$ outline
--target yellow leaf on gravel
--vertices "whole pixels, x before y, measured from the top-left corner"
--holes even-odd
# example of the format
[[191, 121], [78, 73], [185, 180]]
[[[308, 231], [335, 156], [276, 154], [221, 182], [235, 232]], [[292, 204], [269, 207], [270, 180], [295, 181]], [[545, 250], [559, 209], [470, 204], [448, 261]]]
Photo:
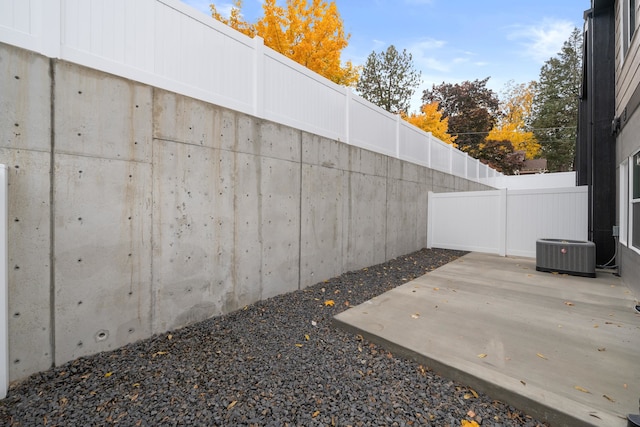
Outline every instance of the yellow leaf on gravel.
[[466, 400], [470, 399], [472, 396], [473, 395], [466, 393], [468, 394], [464, 394], [463, 398]]
[[303, 344], [296, 343], [295, 346], [298, 347], [303, 347]]
[[479, 427], [479, 424], [475, 421], [462, 420], [461, 423], [461, 427]]
[[[471, 392], [475, 398], [478, 398], [479, 396], [477, 392], [475, 390], [471, 389], [470, 390]], [[475, 416], [471, 416], [472, 418]]]
[[580, 386], [574, 386], [575, 389], [581, 392], [586, 393], [591, 393], [588, 390]]
[[546, 357], [540, 353], [535, 354], [540, 358], [545, 359], [543, 360], [548, 360], [547, 357]]
[[227, 407], [228, 410], [232, 409], [237, 403], [237, 401], [235, 400], [231, 402]]
[[333, 306], [335, 305], [335, 301], [333, 300], [325, 300], [324, 305], [327, 306]]
[[482, 354], [478, 354], [477, 357], [480, 358], [486, 358], [487, 356], [487, 354], [481, 353]]
[[310, 336], [307, 334], [305, 334], [305, 340], [308, 341], [310, 340]]
[[109, 372], [105, 373], [104, 377], [107, 378], [113, 375], [113, 372]]
[[320, 411], [315, 411], [312, 415], [313, 418], [317, 417], [320, 413]]

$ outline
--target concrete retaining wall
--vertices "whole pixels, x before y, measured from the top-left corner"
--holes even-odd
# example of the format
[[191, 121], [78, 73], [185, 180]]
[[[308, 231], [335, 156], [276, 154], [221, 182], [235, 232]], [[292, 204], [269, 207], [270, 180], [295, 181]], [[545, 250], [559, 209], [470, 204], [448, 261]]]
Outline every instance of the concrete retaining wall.
[[241, 308], [258, 300], [296, 290], [351, 270], [373, 265], [427, 246], [427, 191], [484, 190], [479, 184], [107, 74], [0, 44], [0, 162], [9, 166], [9, 323], [10, 379], [15, 380], [84, 355], [113, 349], [143, 338]]

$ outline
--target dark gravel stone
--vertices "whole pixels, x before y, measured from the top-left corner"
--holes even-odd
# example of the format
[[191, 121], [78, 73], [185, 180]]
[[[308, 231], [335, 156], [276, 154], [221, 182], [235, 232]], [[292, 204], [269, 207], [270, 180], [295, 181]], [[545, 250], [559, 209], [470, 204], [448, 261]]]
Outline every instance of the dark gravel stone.
[[[117, 424], [125, 426], [403, 426], [460, 426], [463, 420], [474, 421], [483, 426], [540, 426], [544, 424], [507, 405], [481, 393], [476, 397], [469, 387], [436, 375], [425, 366], [396, 357], [384, 348], [332, 327], [331, 320], [336, 314], [426, 273], [464, 254], [457, 251], [424, 249], [382, 264], [347, 273], [302, 290], [261, 301], [237, 311], [177, 330], [161, 334], [116, 350], [78, 359], [45, 372], [35, 374], [10, 388], [7, 398], [0, 402], [0, 424], [11, 426], [81, 426]], [[334, 300], [335, 306], [325, 305], [326, 300]]]

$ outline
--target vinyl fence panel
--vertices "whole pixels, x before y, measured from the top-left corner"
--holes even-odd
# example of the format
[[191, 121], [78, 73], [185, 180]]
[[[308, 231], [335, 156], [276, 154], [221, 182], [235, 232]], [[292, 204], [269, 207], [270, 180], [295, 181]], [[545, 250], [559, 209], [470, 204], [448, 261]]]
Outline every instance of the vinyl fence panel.
[[505, 254], [505, 243], [504, 234], [506, 190], [494, 190], [490, 191], [451, 193], [429, 193], [428, 204], [428, 247], [462, 250], [492, 253]]
[[529, 190], [508, 190], [507, 215], [507, 241], [508, 255], [535, 257], [536, 251], [536, 240], [542, 238], [549, 238], [585, 241], [588, 237], [588, 197], [587, 186], [582, 187]]
[[398, 115], [391, 114], [351, 92], [351, 88], [339, 86], [265, 46], [260, 37], [250, 38], [176, 0], [0, 0], [0, 41], [37, 52], [51, 58], [58, 58], [275, 122], [472, 180], [479, 181], [478, 166], [466, 154], [401, 120]]
[[492, 191], [447, 193], [429, 193], [428, 247], [434, 247], [530, 257], [536, 257], [536, 240], [543, 238], [552, 238], [585, 241], [588, 236], [588, 192], [586, 186], [553, 189], [509, 190], [505, 189]]

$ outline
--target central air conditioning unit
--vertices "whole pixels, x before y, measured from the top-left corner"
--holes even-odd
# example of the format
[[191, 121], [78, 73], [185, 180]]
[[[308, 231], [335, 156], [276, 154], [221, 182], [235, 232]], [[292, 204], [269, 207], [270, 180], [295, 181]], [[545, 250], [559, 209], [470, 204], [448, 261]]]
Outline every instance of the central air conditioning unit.
[[596, 277], [595, 271], [596, 263], [595, 243], [588, 241], [582, 241], [555, 239], [538, 239], [536, 242], [536, 271], [553, 272], [578, 276], [589, 277]]

